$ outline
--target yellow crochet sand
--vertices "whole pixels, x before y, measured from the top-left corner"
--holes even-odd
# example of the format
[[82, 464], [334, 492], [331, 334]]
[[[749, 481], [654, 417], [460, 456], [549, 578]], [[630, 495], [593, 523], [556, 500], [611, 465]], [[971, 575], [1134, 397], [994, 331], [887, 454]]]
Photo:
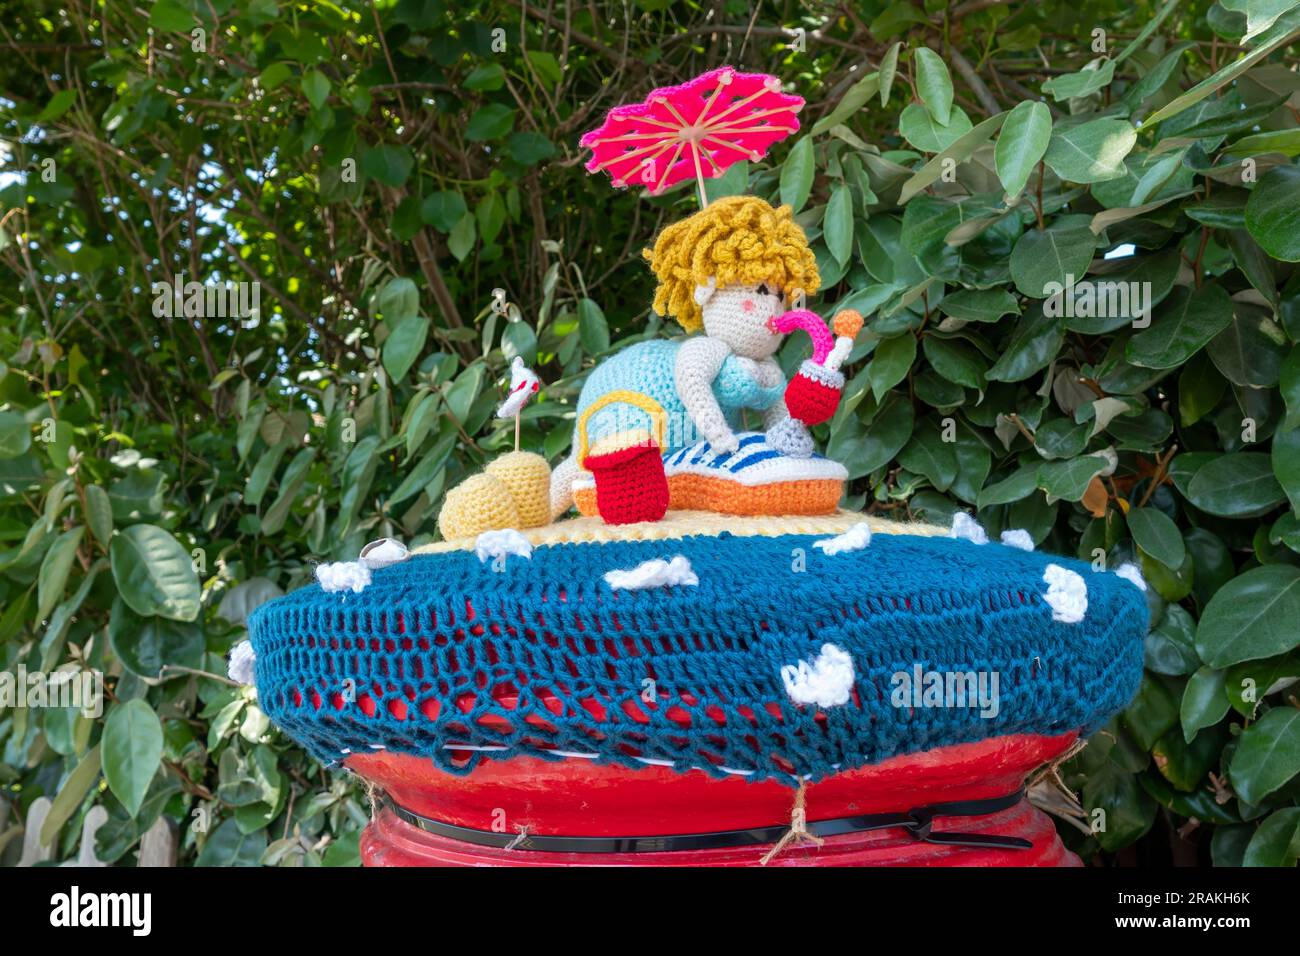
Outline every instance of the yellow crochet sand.
[[[517, 529], [535, 546], [580, 542], [596, 542], [642, 540], [671, 540], [693, 535], [716, 535], [724, 531], [740, 536], [776, 536], [786, 534], [839, 534], [865, 520], [874, 534], [947, 535], [947, 529], [928, 524], [901, 522], [842, 510], [826, 516], [776, 516], [742, 517], [699, 511], [670, 511], [661, 521], [610, 526], [597, 516], [580, 516], [529, 529]], [[414, 549], [415, 555], [474, 549], [475, 537], [466, 537], [425, 545]]]

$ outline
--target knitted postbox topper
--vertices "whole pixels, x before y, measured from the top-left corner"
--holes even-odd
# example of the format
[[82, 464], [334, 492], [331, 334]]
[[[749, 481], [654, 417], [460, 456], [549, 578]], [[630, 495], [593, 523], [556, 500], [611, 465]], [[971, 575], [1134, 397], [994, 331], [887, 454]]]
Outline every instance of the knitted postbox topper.
[[268, 715], [312, 752], [327, 762], [378, 749], [428, 757], [441, 769], [468, 774], [481, 760], [527, 755], [556, 759], [577, 755], [636, 768], [652, 764], [795, 783], [918, 751], [1012, 734], [1055, 734], [1096, 728], [1130, 701], [1140, 681], [1148, 612], [1140, 575], [1099, 571], [1075, 560], [898, 525], [840, 514], [808, 534], [798, 524], [752, 519], [748, 534], [706, 534], [530, 544], [522, 535], [469, 550], [449, 548], [376, 569], [361, 591], [306, 587], [259, 608], [249, 621], [259, 696]]

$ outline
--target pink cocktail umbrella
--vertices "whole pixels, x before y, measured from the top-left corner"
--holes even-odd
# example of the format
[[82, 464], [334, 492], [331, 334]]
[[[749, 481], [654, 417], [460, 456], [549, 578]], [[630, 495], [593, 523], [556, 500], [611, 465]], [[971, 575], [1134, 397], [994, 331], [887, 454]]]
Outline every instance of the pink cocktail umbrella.
[[643, 103], [612, 108], [600, 127], [584, 134], [579, 143], [592, 151], [588, 172], [608, 171], [616, 187], [643, 184], [653, 196], [693, 176], [697, 181], [701, 207], [708, 205], [703, 180], [721, 176], [735, 161], [760, 159], [771, 146], [799, 129], [797, 114], [804, 104], [803, 98], [782, 92], [778, 78], [762, 73], [740, 73], [730, 67], [720, 67], [679, 86], [654, 89]]

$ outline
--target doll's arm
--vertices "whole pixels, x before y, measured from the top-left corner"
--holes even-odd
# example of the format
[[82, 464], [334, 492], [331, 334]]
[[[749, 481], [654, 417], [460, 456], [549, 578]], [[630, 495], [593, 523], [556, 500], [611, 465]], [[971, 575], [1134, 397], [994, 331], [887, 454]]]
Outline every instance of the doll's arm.
[[677, 354], [674, 371], [675, 386], [685, 408], [697, 429], [707, 439], [714, 450], [720, 452], [734, 451], [738, 446], [738, 440], [732, 431], [712, 391], [712, 385], [731, 350], [725, 343], [707, 336], [701, 336], [685, 340]]

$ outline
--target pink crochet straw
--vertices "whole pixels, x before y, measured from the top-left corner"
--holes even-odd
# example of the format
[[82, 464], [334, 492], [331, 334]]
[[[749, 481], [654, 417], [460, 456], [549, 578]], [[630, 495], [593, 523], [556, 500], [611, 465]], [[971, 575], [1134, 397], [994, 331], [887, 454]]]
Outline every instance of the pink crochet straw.
[[778, 334], [787, 334], [797, 329], [805, 330], [812, 340], [813, 346], [812, 362], [822, 366], [834, 346], [835, 338], [831, 331], [817, 314], [809, 310], [801, 309], [788, 311], [772, 320], [772, 326]]

